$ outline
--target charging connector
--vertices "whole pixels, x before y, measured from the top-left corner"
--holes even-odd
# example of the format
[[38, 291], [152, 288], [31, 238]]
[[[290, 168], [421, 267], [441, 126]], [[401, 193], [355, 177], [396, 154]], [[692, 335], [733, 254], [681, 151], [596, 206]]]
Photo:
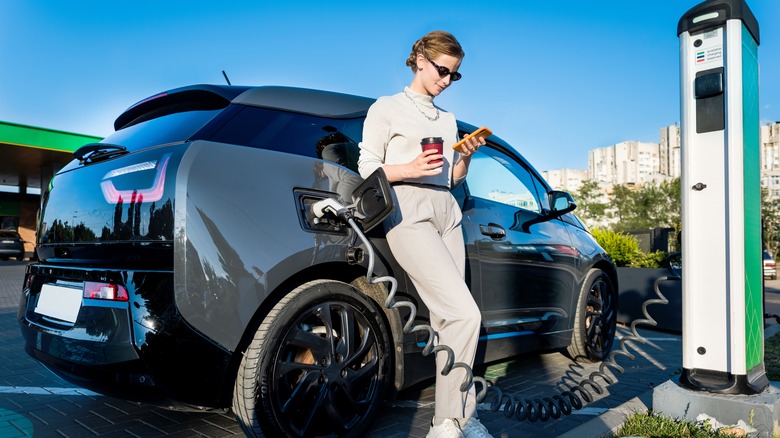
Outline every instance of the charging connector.
[[312, 213], [318, 218], [322, 218], [328, 214], [332, 214], [346, 221], [352, 217], [352, 213], [350, 209], [343, 205], [333, 198], [326, 198], [311, 205]]

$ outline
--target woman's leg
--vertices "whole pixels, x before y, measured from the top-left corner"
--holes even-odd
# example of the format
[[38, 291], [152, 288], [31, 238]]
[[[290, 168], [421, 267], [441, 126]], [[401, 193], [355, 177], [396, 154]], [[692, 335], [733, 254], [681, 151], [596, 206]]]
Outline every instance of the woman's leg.
[[[465, 258], [459, 211], [453, 210], [454, 203], [448, 192], [436, 192], [432, 195], [429, 190], [412, 187], [400, 187], [397, 193], [403, 220], [388, 231], [387, 238], [393, 255], [409, 276], [423, 301], [429, 309], [432, 327], [438, 334], [438, 343], [449, 346], [455, 354], [455, 361], [473, 365], [481, 319], [479, 310], [464, 280]], [[467, 392], [461, 392], [460, 387], [466, 376], [465, 370], [458, 368], [454, 369], [446, 376], [440, 375], [447, 358], [445, 352], [438, 352], [436, 358], [435, 419], [437, 423], [445, 418], [469, 418], [475, 415], [475, 404], [473, 387]]]

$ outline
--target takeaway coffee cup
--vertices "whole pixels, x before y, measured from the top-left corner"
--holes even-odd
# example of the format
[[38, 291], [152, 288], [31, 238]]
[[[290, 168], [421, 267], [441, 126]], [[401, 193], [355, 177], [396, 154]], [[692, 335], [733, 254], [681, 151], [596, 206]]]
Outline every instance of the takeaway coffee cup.
[[[421, 146], [423, 151], [425, 151], [433, 149], [437, 151], [437, 154], [443, 154], [443, 139], [440, 137], [426, 137], [421, 140]], [[430, 163], [440, 163], [442, 162], [441, 158], [436, 160], [431, 160]]]

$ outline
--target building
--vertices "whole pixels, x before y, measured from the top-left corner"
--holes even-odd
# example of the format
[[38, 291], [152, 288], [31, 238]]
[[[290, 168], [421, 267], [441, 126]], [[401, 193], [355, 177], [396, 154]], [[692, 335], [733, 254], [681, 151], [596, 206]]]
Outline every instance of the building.
[[[660, 140], [658, 144], [633, 141], [622, 142], [611, 146], [590, 150], [588, 154], [588, 170], [559, 169], [543, 172], [543, 176], [553, 188], [575, 192], [581, 187], [583, 180], [596, 180], [609, 191], [612, 185], [623, 184], [630, 186], [652, 183], [656, 184], [670, 179], [681, 177], [681, 145], [679, 124], [673, 124], [660, 129]], [[771, 122], [760, 127], [761, 186], [767, 188], [770, 199], [780, 197], [780, 122]]]
[[674, 124], [660, 129], [659, 158], [659, 162], [660, 166], [659, 171], [660, 174], [676, 178], [681, 176], [681, 150], [680, 129], [679, 124]]
[[626, 185], [631, 186], [643, 184], [657, 179], [660, 172], [660, 158], [659, 145], [655, 143], [649, 143], [634, 141], [626, 141], [611, 146], [592, 150], [588, 152], [588, 178], [597, 182], [615, 185]]
[[769, 198], [775, 198], [780, 196], [780, 122], [774, 122], [761, 126], [760, 138], [761, 146], [760, 150], [761, 164], [761, 185], [767, 188]]
[[17, 229], [25, 242], [25, 248], [28, 256], [33, 254], [37, 221], [37, 213], [40, 207], [42, 188], [46, 187], [54, 174], [66, 164], [72, 160], [74, 151], [85, 144], [101, 141], [101, 137], [90, 136], [0, 121], [0, 203], [0, 227], [6, 229]]
[[573, 193], [579, 190], [582, 185], [582, 183], [588, 179], [588, 171], [579, 169], [561, 169], [541, 172], [543, 177], [554, 189], [567, 191]]

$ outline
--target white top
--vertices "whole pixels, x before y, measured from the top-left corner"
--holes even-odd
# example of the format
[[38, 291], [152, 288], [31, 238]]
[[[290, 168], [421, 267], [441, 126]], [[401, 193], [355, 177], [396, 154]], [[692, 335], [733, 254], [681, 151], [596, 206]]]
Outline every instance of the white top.
[[413, 161], [422, 151], [420, 141], [427, 137], [441, 137], [443, 141], [443, 163], [442, 172], [434, 176], [410, 179], [404, 181], [439, 185], [451, 187], [452, 165], [459, 154], [451, 148], [458, 140], [456, 120], [453, 114], [438, 109], [439, 119], [434, 121], [425, 117], [435, 118], [437, 110], [433, 103], [433, 97], [418, 93], [406, 87], [403, 92], [390, 96], [380, 97], [369, 109], [364, 125], [358, 165], [360, 175], [365, 178], [384, 164], [403, 164]]

